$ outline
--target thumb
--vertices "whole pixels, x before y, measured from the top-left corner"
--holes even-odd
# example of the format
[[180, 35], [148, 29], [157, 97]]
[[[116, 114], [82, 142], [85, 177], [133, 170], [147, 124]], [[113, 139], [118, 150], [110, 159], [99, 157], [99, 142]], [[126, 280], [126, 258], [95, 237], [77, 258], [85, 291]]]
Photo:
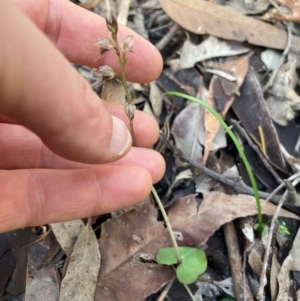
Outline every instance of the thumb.
[[9, 1], [0, 1], [0, 28], [5, 29], [0, 31], [0, 96], [0, 112], [36, 133], [51, 150], [62, 156], [72, 160], [90, 163], [100, 163], [114, 161], [127, 153], [131, 145], [131, 136], [123, 121], [111, 115], [89, 85], [76, 71], [65, 58], [34, 24]]

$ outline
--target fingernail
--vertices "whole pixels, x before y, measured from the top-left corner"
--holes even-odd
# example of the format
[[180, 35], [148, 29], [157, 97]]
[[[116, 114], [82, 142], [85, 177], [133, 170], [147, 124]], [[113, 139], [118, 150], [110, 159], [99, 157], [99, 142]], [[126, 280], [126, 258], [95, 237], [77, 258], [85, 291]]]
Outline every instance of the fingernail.
[[112, 134], [112, 138], [110, 147], [112, 152], [116, 155], [121, 155], [131, 146], [132, 142], [132, 140], [131, 135], [124, 122], [116, 117], [112, 116], [113, 124]]

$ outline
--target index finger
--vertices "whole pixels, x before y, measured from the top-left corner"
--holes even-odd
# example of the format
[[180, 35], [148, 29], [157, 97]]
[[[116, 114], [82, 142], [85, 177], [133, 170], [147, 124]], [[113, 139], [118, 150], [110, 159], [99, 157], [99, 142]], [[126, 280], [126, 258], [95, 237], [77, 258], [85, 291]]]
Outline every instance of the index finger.
[[[112, 51], [106, 53], [103, 57], [96, 61], [95, 60], [99, 55], [99, 49], [93, 46], [93, 43], [99, 38], [108, 36], [105, 19], [91, 12], [77, 6], [68, 1], [60, 0], [40, 0], [38, 4], [35, 0], [13, 0], [13, 2], [29, 16], [41, 30], [45, 32], [67, 58], [71, 62], [85, 65], [93, 67], [97, 67], [101, 65], [109, 65], [118, 73], [119, 67], [118, 61], [115, 55]], [[119, 25], [119, 31], [118, 35], [120, 40], [129, 35], [134, 35], [134, 54], [128, 53], [128, 61], [125, 68], [127, 70], [126, 74], [128, 81], [141, 82], [149, 82], [157, 78], [162, 68], [162, 59], [156, 48], [146, 40], [125, 26]], [[151, 60], [151, 64], [144, 63]]]

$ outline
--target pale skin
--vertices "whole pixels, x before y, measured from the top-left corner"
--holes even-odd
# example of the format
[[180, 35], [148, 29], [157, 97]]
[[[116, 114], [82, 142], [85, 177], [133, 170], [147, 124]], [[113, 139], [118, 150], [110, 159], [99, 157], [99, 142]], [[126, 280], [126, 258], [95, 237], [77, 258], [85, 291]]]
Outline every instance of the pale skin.
[[[114, 70], [119, 71], [117, 59], [113, 53], [108, 53], [95, 62], [100, 50], [92, 45], [99, 37], [107, 37], [108, 33], [104, 19], [65, 0], [0, 0], [0, 188], [0, 232], [26, 227], [64, 221], [102, 214], [132, 205], [142, 200], [149, 194], [152, 184], [162, 177], [165, 167], [163, 158], [149, 147], [154, 144], [158, 137], [158, 126], [153, 118], [143, 112], [136, 112], [134, 120], [135, 133], [138, 147], [131, 147], [131, 138], [128, 130], [129, 124], [123, 107], [100, 100], [87, 83], [70, 64], [70, 62], [96, 67], [103, 64], [110, 65]], [[120, 39], [129, 34], [134, 34], [134, 53], [130, 53], [126, 69], [127, 80], [135, 82], [150, 82], [158, 76], [162, 68], [162, 60], [156, 49], [145, 40], [127, 28], [120, 26]], [[145, 62], [152, 62], [148, 66]]]

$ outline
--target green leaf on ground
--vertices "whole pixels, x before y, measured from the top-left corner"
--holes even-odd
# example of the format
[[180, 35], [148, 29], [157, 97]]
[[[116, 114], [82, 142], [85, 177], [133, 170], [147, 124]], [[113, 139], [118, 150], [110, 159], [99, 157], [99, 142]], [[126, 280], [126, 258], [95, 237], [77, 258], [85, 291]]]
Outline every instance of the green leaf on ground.
[[[205, 271], [207, 267], [207, 259], [205, 253], [200, 249], [189, 247], [179, 247], [179, 252], [183, 261], [177, 266], [176, 273], [177, 278], [181, 283], [188, 284], [192, 283], [196, 281], [197, 277]], [[177, 263], [177, 259], [174, 246], [169, 248], [161, 248], [158, 252], [156, 256], [156, 261], [160, 264], [169, 265], [173, 265]]]

